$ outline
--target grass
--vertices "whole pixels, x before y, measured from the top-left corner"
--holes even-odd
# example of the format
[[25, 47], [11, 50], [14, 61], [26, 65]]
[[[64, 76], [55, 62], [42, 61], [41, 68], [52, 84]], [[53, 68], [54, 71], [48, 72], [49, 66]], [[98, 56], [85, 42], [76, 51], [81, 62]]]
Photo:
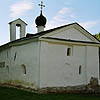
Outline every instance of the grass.
[[97, 96], [93, 94], [38, 94], [30, 92], [25, 91], [12, 88], [0, 87], [0, 100], [100, 100], [100, 95], [97, 95]]

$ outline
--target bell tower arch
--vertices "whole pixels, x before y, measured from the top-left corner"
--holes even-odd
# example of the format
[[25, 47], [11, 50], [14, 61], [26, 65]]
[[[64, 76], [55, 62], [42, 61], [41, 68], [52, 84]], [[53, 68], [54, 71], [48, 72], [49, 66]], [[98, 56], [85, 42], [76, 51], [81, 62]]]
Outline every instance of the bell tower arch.
[[22, 20], [20, 18], [18, 19], [13, 21], [9, 23], [10, 27], [10, 41], [12, 41], [16, 40], [16, 26], [21, 28], [18, 29], [20, 29], [19, 36], [20, 34], [20, 38], [21, 38], [25, 37], [26, 29], [27, 24]]

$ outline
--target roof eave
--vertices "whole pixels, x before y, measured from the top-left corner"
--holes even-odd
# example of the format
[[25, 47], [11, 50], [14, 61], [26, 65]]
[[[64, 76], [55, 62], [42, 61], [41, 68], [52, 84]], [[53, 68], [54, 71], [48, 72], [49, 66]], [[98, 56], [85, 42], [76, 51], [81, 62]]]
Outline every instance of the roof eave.
[[9, 48], [13, 46], [16, 46], [29, 43], [35, 41], [39, 40], [39, 38], [37, 37], [29, 37], [27, 38], [26, 37], [12, 41], [0, 46], [0, 51], [1, 51], [5, 49]]
[[43, 37], [39, 39], [42, 41], [53, 42], [63, 43], [70, 44], [81, 45], [83, 45], [86, 46], [84, 45], [89, 46], [95, 46], [100, 47], [100, 43], [93, 42], [85, 41], [74, 40], [66, 39], [57, 38], [47, 37]]

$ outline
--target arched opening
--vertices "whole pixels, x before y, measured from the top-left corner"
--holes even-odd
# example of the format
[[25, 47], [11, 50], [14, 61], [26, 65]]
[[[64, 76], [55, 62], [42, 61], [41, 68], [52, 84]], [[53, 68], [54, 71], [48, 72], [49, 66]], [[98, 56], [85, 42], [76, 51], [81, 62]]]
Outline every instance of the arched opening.
[[20, 24], [16, 24], [16, 39], [19, 39], [20, 38], [21, 26]]
[[67, 56], [71, 56], [71, 48], [67, 48]]
[[80, 64], [79, 69], [79, 76], [82, 72], [82, 66]]
[[17, 56], [17, 52], [15, 52], [14, 59], [15, 62]]
[[18, 19], [13, 21], [9, 23], [10, 27], [10, 41], [13, 41], [17, 39], [25, 37], [26, 27], [27, 24], [22, 20], [19, 18]]
[[23, 74], [26, 74], [26, 67], [23, 63], [21, 66]]

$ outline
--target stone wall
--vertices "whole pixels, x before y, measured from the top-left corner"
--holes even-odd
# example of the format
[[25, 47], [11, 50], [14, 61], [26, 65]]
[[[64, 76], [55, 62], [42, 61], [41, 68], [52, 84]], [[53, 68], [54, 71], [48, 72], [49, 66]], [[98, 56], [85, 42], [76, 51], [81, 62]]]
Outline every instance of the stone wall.
[[61, 87], [51, 87], [43, 88], [38, 90], [40, 94], [41, 93], [82, 93], [86, 92], [87, 88], [87, 86], [85, 85], [81, 85], [79, 86], [75, 86]]
[[87, 86], [87, 92], [92, 93], [100, 93], [100, 87], [98, 82], [98, 78], [92, 77], [91, 76], [90, 82]]
[[3, 84], [0, 84], [0, 86], [6, 87], [4, 86], [8, 87], [11, 87], [24, 90], [29, 91], [36, 93], [42, 94], [51, 93], [89, 93], [100, 94], [100, 85], [98, 83], [98, 79], [94, 77], [91, 77], [90, 83], [87, 85], [80, 85], [74, 86], [60, 87], [48, 87], [35, 89], [28, 87], [26, 87], [19, 85]]

